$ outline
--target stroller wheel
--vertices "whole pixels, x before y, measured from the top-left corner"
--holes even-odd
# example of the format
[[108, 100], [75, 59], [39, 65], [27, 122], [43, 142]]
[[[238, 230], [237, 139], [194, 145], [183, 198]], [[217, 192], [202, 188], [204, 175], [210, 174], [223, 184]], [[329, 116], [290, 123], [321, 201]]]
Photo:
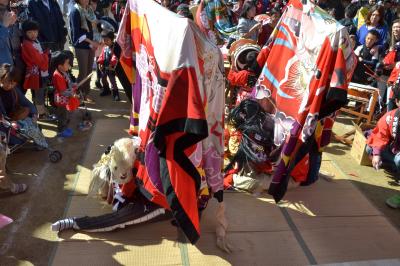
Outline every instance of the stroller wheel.
[[57, 151], [54, 151], [49, 154], [49, 158], [52, 163], [55, 163], [59, 162], [62, 158], [62, 156], [61, 152], [60, 152], [56, 150]]

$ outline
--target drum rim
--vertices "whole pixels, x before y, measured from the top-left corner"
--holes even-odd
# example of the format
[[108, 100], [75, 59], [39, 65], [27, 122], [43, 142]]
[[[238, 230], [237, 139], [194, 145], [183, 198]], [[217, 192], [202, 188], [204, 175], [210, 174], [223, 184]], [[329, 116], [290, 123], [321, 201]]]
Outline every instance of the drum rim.
[[[230, 51], [231, 62], [233, 67], [238, 70], [243, 70], [243, 65], [238, 64], [237, 59], [243, 52], [249, 50], [249, 49], [253, 51], [259, 52], [261, 51], [261, 47], [253, 40], [246, 39], [242, 39], [238, 41], [242, 41], [243, 42], [238, 42], [237, 44], [232, 51]], [[240, 44], [242, 45], [237, 45]]]

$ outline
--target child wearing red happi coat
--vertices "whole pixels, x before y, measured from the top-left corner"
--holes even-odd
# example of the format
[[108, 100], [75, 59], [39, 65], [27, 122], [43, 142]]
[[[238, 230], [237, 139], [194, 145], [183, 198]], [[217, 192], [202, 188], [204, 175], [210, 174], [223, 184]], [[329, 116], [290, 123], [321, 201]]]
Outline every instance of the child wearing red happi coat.
[[39, 26], [37, 22], [31, 20], [27, 20], [22, 25], [22, 29], [24, 33], [24, 39], [21, 48], [22, 58], [26, 65], [26, 71], [24, 83], [24, 89], [26, 90], [31, 89], [33, 100], [39, 115], [39, 118], [47, 113], [44, 105], [45, 101], [45, 87], [48, 76], [49, 60], [49, 51], [43, 51], [43, 50], [38, 40]]
[[116, 67], [118, 63], [118, 59], [114, 52], [114, 45], [115, 47], [114, 38], [114, 32], [103, 32], [102, 35], [105, 46], [103, 48], [99, 57], [97, 61], [101, 74], [101, 79], [103, 87], [103, 90], [100, 96], [105, 96], [110, 94], [110, 89], [108, 81], [109, 78], [111, 84], [112, 90], [112, 94], [114, 101], [120, 101], [118, 89], [116, 81]]
[[55, 91], [54, 97], [54, 101], [57, 108], [56, 110], [57, 122], [57, 129], [59, 137], [68, 137], [72, 136], [73, 132], [68, 126], [69, 120], [69, 116], [67, 108], [70, 103], [71, 99], [76, 92], [76, 85], [72, 82], [68, 72], [70, 68], [69, 56], [63, 52], [59, 52], [52, 57], [52, 64], [55, 70], [53, 74], [52, 81]]

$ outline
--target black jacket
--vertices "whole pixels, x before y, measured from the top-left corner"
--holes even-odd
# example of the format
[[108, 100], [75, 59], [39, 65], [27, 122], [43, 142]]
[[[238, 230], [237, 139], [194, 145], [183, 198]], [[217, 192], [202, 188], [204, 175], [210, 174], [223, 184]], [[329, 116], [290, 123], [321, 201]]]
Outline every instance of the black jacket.
[[92, 24], [87, 19], [87, 23], [89, 31], [86, 30], [81, 27], [81, 16], [78, 10], [74, 7], [71, 11], [69, 15], [70, 25], [71, 34], [71, 38], [72, 44], [74, 48], [85, 49], [91, 49], [88, 43], [82, 40], [85, 37], [91, 40], [93, 40], [93, 33]]
[[63, 44], [66, 42], [67, 30], [66, 31], [63, 15], [58, 4], [55, 0], [49, 0], [50, 10], [43, 4], [42, 0], [29, 0], [28, 5], [28, 16], [32, 19], [39, 23], [40, 28], [39, 35], [39, 41], [42, 43], [50, 43]]

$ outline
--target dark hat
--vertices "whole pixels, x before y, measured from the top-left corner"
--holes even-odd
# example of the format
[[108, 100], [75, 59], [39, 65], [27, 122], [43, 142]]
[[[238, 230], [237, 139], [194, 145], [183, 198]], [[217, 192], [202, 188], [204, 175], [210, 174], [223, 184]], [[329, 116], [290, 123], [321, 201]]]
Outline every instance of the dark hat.
[[26, 33], [27, 31], [34, 30], [39, 30], [39, 25], [36, 21], [32, 20], [27, 20], [23, 22], [22, 27], [22, 31]]

